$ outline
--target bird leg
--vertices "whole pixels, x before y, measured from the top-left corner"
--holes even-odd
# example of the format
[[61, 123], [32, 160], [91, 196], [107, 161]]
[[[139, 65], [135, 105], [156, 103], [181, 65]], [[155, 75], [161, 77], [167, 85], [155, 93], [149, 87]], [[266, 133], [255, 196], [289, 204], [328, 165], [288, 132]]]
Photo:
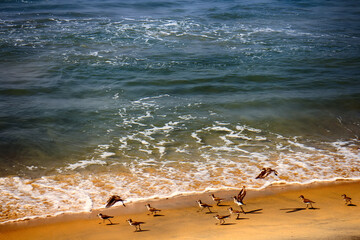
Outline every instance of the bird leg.
[[246, 214], [246, 213], [243, 208], [244, 207], [240, 206], [241, 209], [244, 214]]

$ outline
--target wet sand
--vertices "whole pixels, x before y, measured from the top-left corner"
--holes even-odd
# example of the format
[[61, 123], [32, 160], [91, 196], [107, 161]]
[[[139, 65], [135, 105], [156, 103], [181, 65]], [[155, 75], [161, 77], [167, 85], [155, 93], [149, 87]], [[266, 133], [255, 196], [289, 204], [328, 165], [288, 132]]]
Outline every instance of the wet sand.
[[[329, 183], [318, 183], [306, 185], [272, 186], [260, 191], [248, 191], [244, 201], [246, 204], [244, 208], [246, 214], [241, 214], [238, 220], [235, 215], [227, 219], [224, 225], [219, 225], [214, 215], [229, 215], [228, 208], [239, 209], [230, 198], [239, 191], [225, 191], [215, 192], [215, 195], [226, 199], [219, 207], [214, 203], [208, 193], [174, 197], [170, 199], [165, 199], [134, 203], [128, 203], [126, 208], [120, 205], [86, 214], [64, 214], [60, 216], [4, 224], [0, 224], [0, 239], [233, 239], [360, 239], [360, 181], [337, 181]], [[96, 216], [100, 212], [110, 215], [114, 215], [113, 225], [105, 224]], [[206, 213], [206, 209], [200, 212], [196, 201], [200, 198], [203, 202], [213, 205], [212, 213]], [[126, 222], [128, 218], [144, 222], [141, 232], [134, 232], [135, 228]], [[149, 216], [144, 203], [150, 203], [152, 206], [163, 210], [156, 216]], [[306, 209], [306, 205], [299, 199], [300, 194], [314, 201], [314, 209]], [[344, 193], [353, 198], [352, 205], [347, 206], [341, 197]]]

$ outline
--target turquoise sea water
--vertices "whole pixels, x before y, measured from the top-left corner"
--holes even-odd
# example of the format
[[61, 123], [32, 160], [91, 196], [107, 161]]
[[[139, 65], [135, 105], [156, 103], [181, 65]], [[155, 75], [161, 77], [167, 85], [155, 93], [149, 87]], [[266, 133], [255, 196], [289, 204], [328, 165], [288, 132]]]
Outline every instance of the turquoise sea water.
[[[358, 1], [153, 1], [147, 0], [125, 1], [38, 0], [20, 1], [10, 0], [0, 2], [0, 179], [1, 197], [0, 221], [67, 212], [79, 212], [102, 207], [108, 196], [115, 193], [133, 201], [159, 196], [167, 196], [189, 192], [200, 192], [210, 189], [238, 188], [244, 184], [257, 190], [273, 182], [300, 183], [341, 178], [358, 179], [360, 167], [359, 141], [360, 127], [360, 7]], [[272, 176], [264, 182], [252, 179], [264, 165], [279, 170], [279, 177]]]

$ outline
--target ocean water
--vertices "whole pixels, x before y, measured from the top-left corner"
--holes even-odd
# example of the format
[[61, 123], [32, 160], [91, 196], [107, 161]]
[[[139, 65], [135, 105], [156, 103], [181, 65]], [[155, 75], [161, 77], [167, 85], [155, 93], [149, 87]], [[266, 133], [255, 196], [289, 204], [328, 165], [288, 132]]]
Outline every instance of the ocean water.
[[[117, 194], [129, 201], [133, 201], [220, 189], [238, 189], [244, 185], [253, 189], [261, 189], [273, 183], [297, 183], [304, 184], [314, 181], [331, 181], [337, 179], [360, 179], [360, 5], [357, 1], [313, 0], [245, 0], [241, 1], [199, 0], [134, 0], [130, 1], [102, 0], [2, 0], [0, 7], [0, 223], [72, 212], [84, 212], [102, 208], [110, 195]], [[265, 180], [254, 180], [262, 167], [276, 168], [280, 176], [271, 175]]]

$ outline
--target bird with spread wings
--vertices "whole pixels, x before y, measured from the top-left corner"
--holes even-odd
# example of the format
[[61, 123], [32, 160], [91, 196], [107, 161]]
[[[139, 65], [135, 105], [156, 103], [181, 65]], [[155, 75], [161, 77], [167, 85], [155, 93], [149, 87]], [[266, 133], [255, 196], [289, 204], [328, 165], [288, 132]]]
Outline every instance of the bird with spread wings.
[[245, 198], [246, 194], [246, 189], [244, 185], [243, 187], [239, 193], [238, 195], [233, 197], [235, 203], [240, 207], [244, 214], [245, 212], [242, 207], [242, 206], [246, 204], [243, 203], [243, 199]]
[[108, 200], [106, 205], [105, 208], [108, 208], [114, 205], [115, 203], [120, 201], [121, 203], [122, 201], [123, 206], [126, 207], [124, 203], [124, 201], [121, 197], [117, 195], [112, 195], [114, 196], [111, 196]]

